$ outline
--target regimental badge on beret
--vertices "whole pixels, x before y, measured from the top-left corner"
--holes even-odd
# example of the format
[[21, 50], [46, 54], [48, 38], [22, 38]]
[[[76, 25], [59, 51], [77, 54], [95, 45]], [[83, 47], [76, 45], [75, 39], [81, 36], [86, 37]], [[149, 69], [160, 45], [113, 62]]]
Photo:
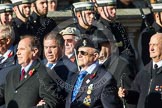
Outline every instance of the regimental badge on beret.
[[83, 46], [86, 46], [87, 45], [87, 41], [85, 40], [83, 40]]
[[72, 33], [72, 30], [71, 29], [67, 29], [68, 32], [71, 33]]
[[79, 49], [81, 47], [88, 47], [96, 49], [98, 51], [99, 51], [101, 50], [101, 46], [96, 42], [87, 37], [88, 38], [84, 37], [86, 38], [82, 38], [81, 41], [80, 39], [76, 45], [76, 49]]

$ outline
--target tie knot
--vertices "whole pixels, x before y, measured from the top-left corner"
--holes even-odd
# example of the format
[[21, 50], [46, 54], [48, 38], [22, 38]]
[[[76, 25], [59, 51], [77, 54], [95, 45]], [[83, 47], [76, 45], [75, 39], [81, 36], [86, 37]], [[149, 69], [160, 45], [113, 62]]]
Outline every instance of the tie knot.
[[47, 67], [52, 68], [53, 64], [52, 63], [48, 63]]
[[79, 75], [81, 78], [85, 77], [87, 73], [87, 71], [81, 71]]
[[158, 65], [156, 64], [154, 64], [154, 69], [158, 69]]

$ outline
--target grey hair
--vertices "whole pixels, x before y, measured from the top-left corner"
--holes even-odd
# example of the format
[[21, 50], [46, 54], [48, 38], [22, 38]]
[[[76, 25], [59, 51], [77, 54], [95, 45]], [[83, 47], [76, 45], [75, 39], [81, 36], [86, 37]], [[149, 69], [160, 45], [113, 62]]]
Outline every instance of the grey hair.
[[12, 26], [8, 25], [0, 25], [0, 31], [2, 38], [10, 38], [12, 43], [14, 42], [15, 38], [15, 34], [13, 29]]

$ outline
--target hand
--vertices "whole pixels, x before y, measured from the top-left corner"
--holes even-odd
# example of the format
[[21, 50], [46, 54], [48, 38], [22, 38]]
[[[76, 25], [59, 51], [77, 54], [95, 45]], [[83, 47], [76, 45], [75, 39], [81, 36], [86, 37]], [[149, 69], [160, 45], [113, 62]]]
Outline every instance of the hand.
[[121, 87], [120, 87], [118, 91], [118, 95], [119, 97], [124, 98], [126, 96], [127, 92], [127, 90]]
[[37, 106], [41, 106], [45, 104], [45, 101], [44, 100], [40, 100], [38, 104], [37, 105]]

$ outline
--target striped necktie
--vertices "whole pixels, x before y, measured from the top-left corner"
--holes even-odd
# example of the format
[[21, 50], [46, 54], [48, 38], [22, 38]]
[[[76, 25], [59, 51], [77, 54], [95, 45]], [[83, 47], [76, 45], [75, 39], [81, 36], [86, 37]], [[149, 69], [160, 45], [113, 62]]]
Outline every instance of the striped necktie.
[[72, 102], [75, 100], [77, 95], [79, 91], [85, 76], [86, 76], [87, 72], [88, 71], [81, 71], [79, 75], [78, 76], [76, 83], [75, 83], [72, 95]]

